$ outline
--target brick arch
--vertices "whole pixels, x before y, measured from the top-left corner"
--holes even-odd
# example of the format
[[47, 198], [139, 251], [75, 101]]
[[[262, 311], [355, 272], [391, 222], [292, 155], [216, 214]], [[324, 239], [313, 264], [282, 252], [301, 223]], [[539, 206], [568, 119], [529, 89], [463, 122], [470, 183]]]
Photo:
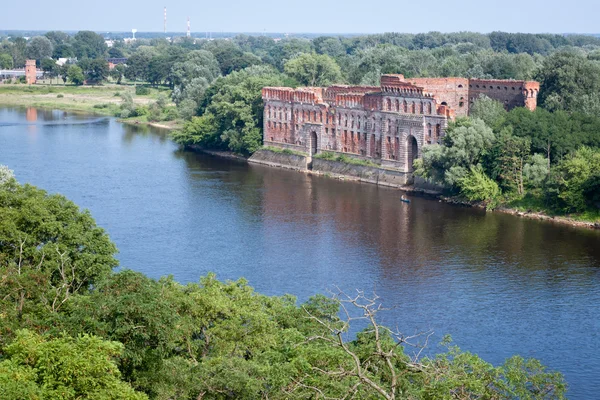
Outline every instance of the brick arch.
[[405, 142], [406, 150], [406, 167], [407, 171], [412, 173], [414, 169], [413, 166], [414, 161], [418, 158], [419, 154], [419, 150], [418, 143], [417, 139], [410, 133], [406, 138]]

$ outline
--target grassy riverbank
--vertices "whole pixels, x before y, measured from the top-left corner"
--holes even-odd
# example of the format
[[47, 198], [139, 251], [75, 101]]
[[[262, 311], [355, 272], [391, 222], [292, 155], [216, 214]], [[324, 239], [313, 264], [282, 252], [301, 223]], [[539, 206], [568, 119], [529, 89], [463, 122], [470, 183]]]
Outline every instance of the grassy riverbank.
[[[161, 91], [152, 88], [147, 95], [135, 95], [135, 86], [110, 84], [99, 86], [84, 86], [58, 85], [0, 85], [0, 106], [30, 107], [89, 113], [98, 115], [119, 116], [121, 104], [123, 103], [122, 94], [129, 94], [136, 106], [149, 106], [157, 100]], [[130, 124], [150, 125], [165, 129], [175, 129], [181, 125], [181, 121], [151, 122], [145, 115], [122, 119], [120, 121]]]

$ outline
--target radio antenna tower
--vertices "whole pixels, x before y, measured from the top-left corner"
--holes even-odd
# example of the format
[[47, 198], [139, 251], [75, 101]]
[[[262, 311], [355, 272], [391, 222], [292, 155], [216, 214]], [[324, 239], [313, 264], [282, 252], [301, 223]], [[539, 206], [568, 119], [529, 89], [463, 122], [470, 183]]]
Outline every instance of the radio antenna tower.
[[188, 16], [187, 23], [187, 36], [188, 38], [191, 37], [190, 20], [190, 19]]
[[164, 10], [164, 32], [166, 35], [167, 23], [167, 9], [165, 5]]

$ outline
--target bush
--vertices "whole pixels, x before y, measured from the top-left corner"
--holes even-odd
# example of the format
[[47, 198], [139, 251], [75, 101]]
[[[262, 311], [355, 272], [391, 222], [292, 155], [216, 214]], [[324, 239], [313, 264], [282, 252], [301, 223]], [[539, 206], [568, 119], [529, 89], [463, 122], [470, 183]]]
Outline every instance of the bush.
[[145, 116], [149, 115], [150, 111], [148, 106], [140, 105], [142, 106], [139, 106], [135, 107], [134, 115], [131, 116]]
[[150, 91], [148, 87], [144, 86], [136, 86], [135, 89], [135, 94], [138, 95], [149, 95]]
[[462, 194], [470, 201], [482, 201], [488, 203], [488, 208], [494, 209], [499, 199], [501, 192], [497, 183], [486, 175], [480, 164], [476, 166], [472, 166], [467, 174], [457, 182]]
[[165, 112], [163, 118], [165, 121], [173, 121], [179, 118], [180, 115], [176, 108], [172, 107], [168, 107]]
[[59, 94], [58, 93], [57, 98], [64, 98], [64, 95], [63, 94]]

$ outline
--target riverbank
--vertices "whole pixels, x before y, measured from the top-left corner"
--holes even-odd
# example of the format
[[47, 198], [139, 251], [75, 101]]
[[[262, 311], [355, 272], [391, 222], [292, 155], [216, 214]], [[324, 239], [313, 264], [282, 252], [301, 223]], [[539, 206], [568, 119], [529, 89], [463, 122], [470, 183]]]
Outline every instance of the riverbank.
[[[261, 149], [248, 159], [248, 162], [279, 168], [290, 169], [304, 173], [342, 180], [374, 184], [395, 188], [414, 196], [433, 198], [452, 205], [472, 207], [486, 209], [486, 204], [468, 201], [456, 196], [445, 196], [440, 188], [416, 177], [413, 184], [408, 185], [404, 182], [407, 178], [404, 173], [387, 170], [373, 166], [320, 158], [315, 158], [309, 163], [307, 155], [283, 150], [278, 152], [266, 147]], [[534, 208], [525, 200], [518, 202], [514, 202], [497, 207], [493, 211], [531, 219], [542, 220], [577, 227], [593, 229], [600, 229], [600, 212], [597, 216], [592, 213], [573, 215], [553, 215], [542, 209], [539, 203]]]
[[[99, 86], [47, 85], [28, 85], [5, 84], [0, 86], [0, 106], [7, 106], [23, 108], [30, 107], [44, 109], [52, 109], [98, 115], [118, 117], [123, 94], [129, 94], [136, 106], [147, 106], [156, 101], [159, 91], [151, 89], [148, 95], [135, 95], [135, 86], [110, 84]], [[171, 130], [181, 128], [181, 121], [174, 121], [154, 122], [148, 121], [146, 116], [140, 116], [123, 119], [119, 117], [118, 121], [126, 124], [151, 126], [157, 128]]]

